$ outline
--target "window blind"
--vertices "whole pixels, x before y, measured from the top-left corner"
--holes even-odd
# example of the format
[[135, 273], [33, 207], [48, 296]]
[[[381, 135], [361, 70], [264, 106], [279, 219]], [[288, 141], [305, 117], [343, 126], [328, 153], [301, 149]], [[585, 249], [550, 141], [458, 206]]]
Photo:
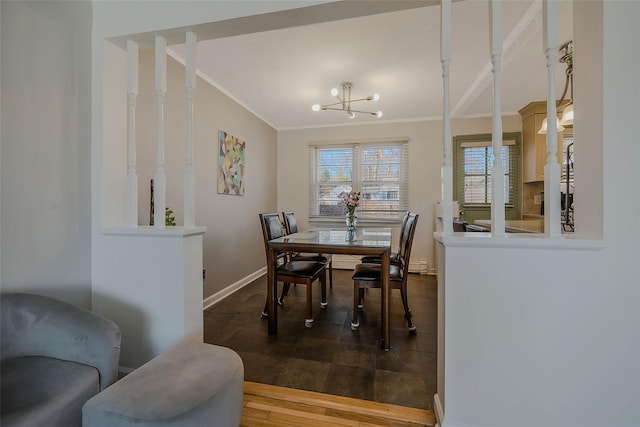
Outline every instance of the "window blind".
[[310, 189], [309, 196], [311, 217], [342, 217], [345, 213], [345, 208], [337, 195], [344, 191], [356, 191], [361, 193], [361, 200], [357, 212], [360, 219], [399, 219], [408, 209], [408, 143], [404, 141], [392, 142], [363, 143], [344, 145], [334, 145], [310, 146]]
[[[457, 191], [458, 199], [465, 204], [491, 204], [491, 168], [493, 153], [491, 139], [479, 141], [463, 141], [458, 144], [456, 175]], [[506, 204], [517, 204], [518, 191], [517, 193], [519, 174], [519, 146], [515, 140], [509, 139], [502, 142], [502, 164], [504, 171], [504, 195]]]

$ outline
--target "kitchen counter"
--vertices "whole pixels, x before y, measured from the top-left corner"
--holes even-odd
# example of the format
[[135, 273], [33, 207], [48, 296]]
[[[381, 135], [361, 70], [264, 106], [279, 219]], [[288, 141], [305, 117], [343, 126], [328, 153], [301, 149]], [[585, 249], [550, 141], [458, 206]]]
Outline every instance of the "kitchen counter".
[[[505, 231], [509, 233], [544, 233], [544, 219], [527, 219], [523, 220], [505, 220]], [[473, 223], [481, 226], [486, 228], [491, 229], [491, 220], [477, 220]]]

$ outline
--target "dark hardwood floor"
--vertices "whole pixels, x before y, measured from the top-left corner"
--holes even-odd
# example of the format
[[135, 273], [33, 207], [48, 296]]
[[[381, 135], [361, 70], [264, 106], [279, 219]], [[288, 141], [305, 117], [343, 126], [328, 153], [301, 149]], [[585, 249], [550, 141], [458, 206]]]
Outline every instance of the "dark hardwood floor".
[[437, 290], [435, 276], [411, 274], [408, 283], [409, 303], [417, 329], [417, 334], [410, 334], [407, 329], [399, 291], [391, 290], [391, 350], [387, 352], [379, 348], [380, 326], [380, 290], [367, 289], [359, 330], [352, 332], [350, 325], [352, 314], [353, 284], [350, 270], [334, 270], [333, 290], [327, 289], [328, 308], [320, 309], [320, 286], [314, 282], [314, 325], [311, 329], [304, 326], [305, 310], [305, 285], [292, 286], [283, 308], [279, 308], [279, 333], [275, 336], [267, 335], [267, 320], [261, 318], [266, 292], [266, 276], [262, 277], [204, 311], [204, 328], [205, 342], [225, 346], [234, 350], [242, 357], [245, 367], [245, 380], [262, 383], [423, 409], [433, 409], [433, 397], [436, 392]]

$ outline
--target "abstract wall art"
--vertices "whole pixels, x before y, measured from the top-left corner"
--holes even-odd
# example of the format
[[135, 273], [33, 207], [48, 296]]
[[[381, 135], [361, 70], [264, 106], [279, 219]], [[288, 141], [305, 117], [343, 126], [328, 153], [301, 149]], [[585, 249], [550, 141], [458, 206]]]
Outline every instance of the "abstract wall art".
[[219, 129], [218, 189], [218, 193], [222, 194], [237, 195], [242, 196], [245, 192], [244, 176], [245, 170], [245, 142]]

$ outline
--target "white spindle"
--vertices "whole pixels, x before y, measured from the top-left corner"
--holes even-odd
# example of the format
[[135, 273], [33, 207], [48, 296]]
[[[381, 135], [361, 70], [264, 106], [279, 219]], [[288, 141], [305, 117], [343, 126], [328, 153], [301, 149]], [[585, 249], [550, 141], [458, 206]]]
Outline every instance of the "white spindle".
[[196, 53], [197, 37], [195, 33], [189, 31], [186, 34], [186, 54], [185, 77], [185, 82], [187, 98], [187, 123], [186, 146], [186, 165], [184, 181], [184, 227], [195, 227], [195, 176], [193, 162], [193, 105], [196, 82]]
[[156, 172], [154, 178], [154, 222], [155, 228], [165, 229], [166, 186], [166, 176], [164, 166], [164, 100], [166, 92], [166, 40], [160, 36], [156, 36], [155, 41], [155, 84], [158, 106], [157, 129], [157, 161]]
[[126, 196], [126, 221], [127, 227], [135, 228], [138, 224], [138, 179], [136, 171], [136, 155], [135, 122], [136, 98], [138, 94], [138, 44], [131, 40], [127, 40], [127, 87], [128, 111], [127, 161]]
[[492, 192], [491, 215], [492, 222], [491, 231], [493, 236], [505, 236], [504, 180], [504, 171], [502, 153], [502, 130], [501, 107], [501, 94], [500, 85], [502, 50], [503, 45], [502, 30], [502, 0], [491, 0], [490, 5], [491, 35], [491, 55], [493, 78], [493, 108], [492, 139], [493, 159], [491, 173]]
[[560, 223], [561, 219], [560, 212], [560, 166], [557, 160], [557, 150], [558, 138], [556, 118], [555, 69], [558, 34], [558, 0], [544, 0], [543, 5], [543, 21], [544, 27], [543, 44], [548, 74], [547, 117], [547, 131], [546, 138], [548, 155], [544, 170], [545, 208], [545, 233], [552, 237], [556, 237], [561, 235]]
[[451, 134], [450, 125], [449, 84], [449, 67], [451, 56], [451, 0], [441, 0], [441, 55], [443, 86], [443, 129], [442, 133], [443, 155], [443, 164], [441, 170], [441, 181], [442, 185], [441, 194], [442, 201], [441, 205], [442, 209], [443, 234], [449, 234], [453, 233], [453, 183]]

